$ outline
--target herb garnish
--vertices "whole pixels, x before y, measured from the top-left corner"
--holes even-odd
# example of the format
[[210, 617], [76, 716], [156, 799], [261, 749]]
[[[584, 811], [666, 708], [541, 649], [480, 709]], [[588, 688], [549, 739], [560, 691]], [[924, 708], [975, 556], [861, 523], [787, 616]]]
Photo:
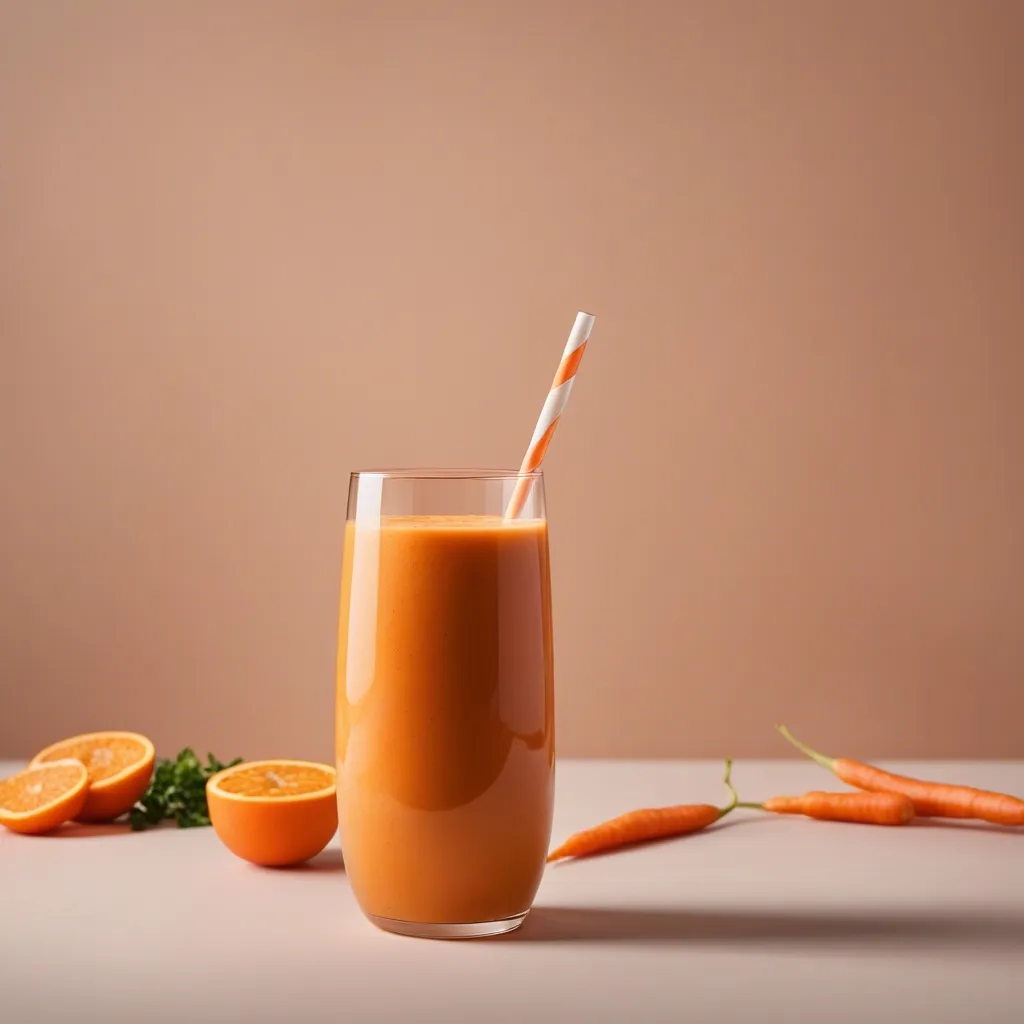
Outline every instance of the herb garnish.
[[206, 795], [206, 781], [217, 772], [240, 763], [242, 759], [238, 758], [226, 764], [220, 762], [212, 754], [208, 754], [206, 763], [202, 762], [191, 748], [185, 747], [175, 759], [159, 758], [148, 790], [130, 811], [130, 823], [132, 831], [139, 831], [154, 826], [167, 819], [174, 819], [180, 828], [210, 826], [210, 821]]

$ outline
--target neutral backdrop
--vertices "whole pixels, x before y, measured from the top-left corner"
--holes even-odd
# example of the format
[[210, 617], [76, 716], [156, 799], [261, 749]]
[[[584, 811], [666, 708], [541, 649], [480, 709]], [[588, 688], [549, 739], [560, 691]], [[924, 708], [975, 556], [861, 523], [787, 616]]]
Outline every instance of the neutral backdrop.
[[126, 3], [0, 0], [0, 754], [19, 757], [69, 732], [114, 726], [150, 732], [164, 754], [187, 744], [222, 755], [330, 757], [340, 548], [348, 472], [377, 465], [517, 466], [577, 308], [598, 314], [593, 340], [546, 464], [554, 562], [559, 753], [571, 755], [698, 756], [786, 754], [771, 725], [781, 719], [828, 751], [864, 757], [1024, 757], [1024, 3], [1002, 2], [626, 2]]

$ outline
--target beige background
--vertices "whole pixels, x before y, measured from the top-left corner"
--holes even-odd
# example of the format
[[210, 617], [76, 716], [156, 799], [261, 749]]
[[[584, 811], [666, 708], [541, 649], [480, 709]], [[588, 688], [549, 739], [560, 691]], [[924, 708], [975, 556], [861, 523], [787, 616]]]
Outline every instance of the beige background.
[[825, 749], [862, 756], [1024, 756], [1024, 4], [1008, 2], [402, 3], [0, 3], [0, 572], [0, 751], [15, 757], [69, 732], [111, 726], [147, 730], [166, 754], [186, 743], [223, 755], [329, 757], [341, 526], [349, 470], [378, 464], [511, 465], [518, 463], [577, 307], [598, 313], [593, 341], [547, 465], [554, 548], [560, 753], [580, 755], [784, 755], [771, 724], [780, 717]]

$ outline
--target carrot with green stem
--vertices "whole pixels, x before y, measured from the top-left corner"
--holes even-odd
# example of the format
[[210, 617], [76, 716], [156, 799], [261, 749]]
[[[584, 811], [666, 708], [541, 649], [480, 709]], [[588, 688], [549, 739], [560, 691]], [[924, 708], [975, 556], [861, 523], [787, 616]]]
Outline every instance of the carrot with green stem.
[[841, 821], [856, 823], [895, 826], [907, 824], [914, 816], [914, 806], [909, 797], [898, 793], [840, 793], [812, 791], [799, 796], [776, 796], [759, 804], [741, 802], [736, 805], [741, 808], [756, 809], [778, 814], [798, 814], [821, 820]]
[[732, 760], [727, 758], [724, 780], [732, 796], [731, 802], [723, 808], [708, 804], [681, 805], [633, 810], [589, 829], [574, 834], [547, 856], [548, 863], [570, 857], [578, 858], [606, 852], [619, 848], [657, 839], [673, 837], [700, 831], [724, 817], [739, 805], [738, 795], [731, 781]]
[[783, 724], [778, 729], [786, 740], [808, 757], [832, 772], [841, 780], [861, 790], [876, 794], [885, 793], [903, 794], [912, 801], [915, 814], [919, 816], [975, 819], [1006, 826], [1024, 826], [1024, 800], [1008, 795], [975, 788], [921, 780], [892, 773], [862, 762], [846, 758], [831, 758], [816, 751], [796, 739]]

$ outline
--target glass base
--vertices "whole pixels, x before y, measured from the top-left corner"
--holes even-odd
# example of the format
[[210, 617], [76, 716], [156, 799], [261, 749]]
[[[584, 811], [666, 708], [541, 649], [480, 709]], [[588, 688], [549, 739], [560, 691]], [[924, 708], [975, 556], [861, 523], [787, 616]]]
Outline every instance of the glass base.
[[515, 930], [523, 923], [529, 911], [520, 914], [493, 921], [461, 923], [438, 923], [414, 922], [371, 915], [367, 915], [370, 921], [380, 929], [394, 933], [414, 937], [432, 939], [459, 939], [480, 938], [505, 934]]

